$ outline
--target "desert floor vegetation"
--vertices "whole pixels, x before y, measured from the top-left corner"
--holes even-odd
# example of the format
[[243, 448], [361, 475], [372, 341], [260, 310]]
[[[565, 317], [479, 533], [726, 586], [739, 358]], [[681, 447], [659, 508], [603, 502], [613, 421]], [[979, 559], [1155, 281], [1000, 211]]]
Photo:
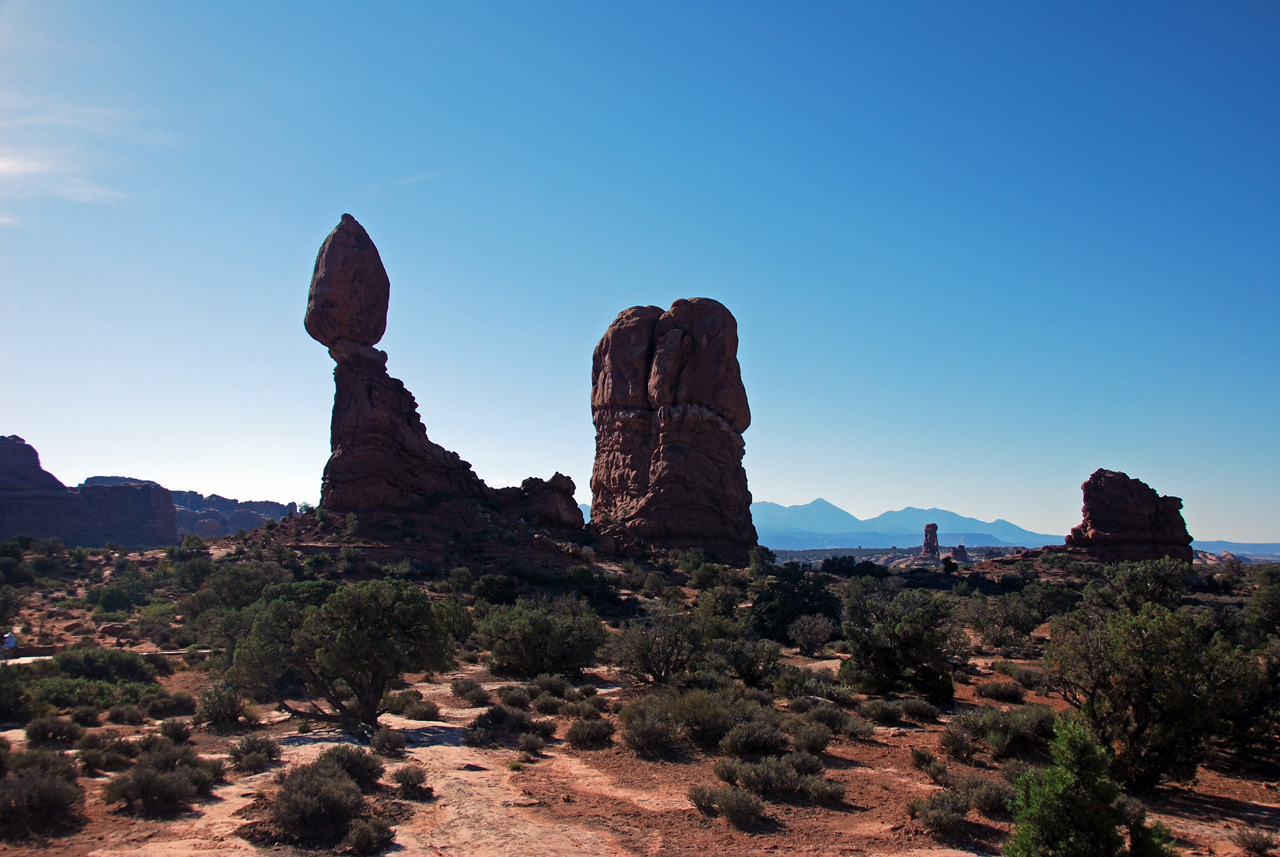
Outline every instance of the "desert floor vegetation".
[[731, 568], [700, 552], [536, 567], [519, 560], [475, 574], [457, 558], [435, 564], [354, 540], [340, 520], [305, 521], [207, 544], [191, 537], [167, 552], [71, 551], [35, 540], [9, 540], [0, 551], [4, 603], [16, 630], [54, 652], [0, 665], [0, 852], [87, 855], [298, 849], [311, 853], [460, 852], [479, 854], [778, 853], [1074, 853], [1053, 843], [1088, 841], [1089, 853], [1266, 853], [1279, 832], [1280, 567], [1201, 567], [1165, 562], [1069, 567], [1058, 557], [943, 574], [832, 560], [811, 569], [785, 565], [761, 548], [745, 568]]

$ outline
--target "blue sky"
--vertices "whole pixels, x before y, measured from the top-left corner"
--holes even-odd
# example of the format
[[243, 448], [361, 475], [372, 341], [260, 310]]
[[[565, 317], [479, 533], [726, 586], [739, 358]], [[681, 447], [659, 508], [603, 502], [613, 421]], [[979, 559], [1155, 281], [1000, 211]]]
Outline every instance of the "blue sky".
[[619, 309], [695, 296], [717, 297], [739, 319], [743, 373], [754, 416], [745, 461], [754, 497], [792, 505], [822, 496], [862, 518], [907, 505], [934, 506], [1059, 534], [1079, 521], [1080, 484], [1097, 466], [1123, 470], [1183, 500], [1193, 536], [1248, 541], [1280, 541], [1280, 289], [1280, 7], [1273, 4], [550, 3], [330, 4], [65, 3], [0, 1], [0, 433], [22, 434], [66, 483], [99, 473], [148, 477], [177, 488], [249, 498], [315, 500], [328, 448], [332, 361], [300, 324], [315, 250], [343, 212], [353, 213], [377, 242], [392, 281], [388, 369], [414, 392], [431, 439], [459, 452], [493, 485], [567, 471], [587, 502], [594, 438], [589, 409], [590, 351]]

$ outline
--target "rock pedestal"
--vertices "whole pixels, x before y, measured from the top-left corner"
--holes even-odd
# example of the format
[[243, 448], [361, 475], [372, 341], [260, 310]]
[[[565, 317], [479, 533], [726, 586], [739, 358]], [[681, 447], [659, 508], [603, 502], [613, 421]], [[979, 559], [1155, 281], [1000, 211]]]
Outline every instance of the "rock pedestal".
[[1084, 499], [1082, 523], [1071, 530], [1065, 541], [1067, 546], [1085, 549], [1091, 557], [1106, 562], [1133, 560], [1158, 559], [1166, 556], [1188, 562], [1193, 559], [1192, 542], [1181, 513], [1181, 498], [1160, 495], [1146, 484], [1121, 472], [1098, 469], [1082, 486]]
[[736, 354], [738, 342], [736, 320], [724, 306], [709, 298], [676, 301], [668, 312], [652, 306], [625, 309], [608, 328], [593, 354], [592, 409], [596, 433], [596, 457], [591, 480], [593, 525], [604, 530], [615, 526], [654, 542], [680, 547], [703, 546], [742, 550], [758, 541], [750, 511], [751, 498], [742, 461], [745, 448], [741, 434], [750, 426], [750, 412]]
[[967, 548], [963, 545], [956, 545], [951, 549], [950, 554], [951, 559], [958, 564], [968, 564], [972, 562], [971, 558], [967, 553]]
[[938, 528], [937, 523], [929, 523], [925, 525], [924, 538], [920, 558], [926, 560], [939, 561], [940, 557], [938, 538], [937, 534]]

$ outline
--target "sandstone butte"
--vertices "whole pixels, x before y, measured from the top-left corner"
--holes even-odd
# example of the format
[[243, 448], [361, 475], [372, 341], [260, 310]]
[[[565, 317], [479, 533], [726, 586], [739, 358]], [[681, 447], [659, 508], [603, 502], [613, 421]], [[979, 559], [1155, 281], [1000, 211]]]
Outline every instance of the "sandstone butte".
[[400, 381], [388, 376], [386, 353], [373, 348], [385, 332], [390, 284], [378, 250], [363, 227], [347, 213], [322, 244], [316, 260], [303, 324], [309, 334], [327, 348], [336, 365], [334, 374], [336, 390], [331, 423], [331, 455], [323, 474], [320, 506], [338, 512], [420, 512], [449, 503], [440, 513], [459, 523], [486, 518], [493, 512], [510, 519], [526, 519], [543, 526], [582, 530], [583, 517], [573, 498], [574, 481], [558, 472], [550, 480], [526, 479], [519, 488], [494, 489], [484, 483], [460, 456], [429, 440], [414, 398]]
[[656, 306], [639, 306], [623, 310], [605, 332], [593, 354], [591, 405], [596, 434], [596, 455], [592, 475], [592, 522], [604, 551], [622, 550], [637, 537], [660, 545], [707, 547], [723, 559], [739, 559], [758, 541], [750, 510], [751, 497], [742, 460], [745, 449], [742, 434], [750, 426], [750, 412], [737, 358], [737, 321], [725, 306], [707, 297], [676, 301], [667, 312]]
[[1129, 560], [1159, 559], [1166, 556], [1189, 562], [1193, 560], [1192, 541], [1181, 514], [1182, 502], [1180, 498], [1160, 495], [1146, 484], [1121, 472], [1097, 469], [1082, 486], [1084, 500], [1082, 523], [1071, 530], [1065, 541], [1067, 547], [1083, 549], [1093, 558], [1107, 562]]

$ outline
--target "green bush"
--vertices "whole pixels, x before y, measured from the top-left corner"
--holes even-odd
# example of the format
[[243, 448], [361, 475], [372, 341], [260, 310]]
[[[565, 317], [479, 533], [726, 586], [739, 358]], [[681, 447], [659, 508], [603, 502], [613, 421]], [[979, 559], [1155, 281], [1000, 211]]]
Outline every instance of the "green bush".
[[864, 704], [860, 710], [865, 716], [878, 723], [886, 725], [892, 725], [900, 722], [903, 715], [903, 710], [899, 704], [881, 699], [873, 699]]
[[177, 716], [196, 714], [198, 704], [194, 697], [188, 694], [179, 692], [174, 694], [166, 694], [153, 698], [147, 703], [146, 710], [148, 716], [154, 719], [162, 719]]
[[977, 748], [966, 732], [953, 723], [948, 725], [939, 740], [940, 747], [949, 755], [960, 761], [968, 761], [975, 755]]
[[833, 733], [843, 733], [848, 731], [852, 721], [850, 715], [829, 703], [823, 702], [809, 708], [805, 715], [808, 720], [824, 726]]
[[1023, 703], [1025, 696], [1025, 688], [1015, 681], [990, 681], [977, 684], [975, 690], [979, 697], [1010, 703]]
[[337, 840], [346, 834], [353, 820], [364, 809], [364, 801], [357, 785], [341, 766], [331, 761], [318, 761], [312, 764], [296, 766], [280, 776], [280, 787], [271, 806], [271, 820], [285, 836], [300, 842], [325, 842]]
[[570, 745], [576, 749], [599, 749], [610, 744], [615, 728], [609, 721], [601, 719], [584, 719], [573, 722], [566, 733], [566, 739]]
[[383, 726], [374, 735], [370, 742], [370, 748], [379, 755], [390, 757], [398, 757], [404, 754], [406, 743], [406, 739], [403, 733]]
[[791, 734], [792, 745], [798, 751], [816, 754], [823, 753], [832, 739], [832, 732], [828, 727], [820, 723], [806, 722], [798, 726]]
[[80, 805], [84, 802], [84, 791], [75, 784], [73, 775], [70, 780], [51, 772], [37, 769], [28, 769], [0, 778], [0, 835], [7, 837], [47, 834], [66, 826], [77, 818]]
[[909, 805], [908, 810], [911, 817], [919, 820], [930, 833], [942, 838], [954, 835], [963, 824], [969, 809], [969, 803], [965, 798], [953, 791], [944, 790], [935, 793], [926, 799], [914, 799]]
[[527, 708], [530, 704], [530, 697], [528, 692], [524, 687], [513, 685], [509, 685], [498, 688], [497, 693], [500, 702], [505, 705], [518, 708]]
[[885, 693], [909, 687], [938, 702], [949, 702], [954, 695], [948, 655], [961, 654], [952, 643], [947, 597], [916, 589], [904, 589], [897, 579], [879, 581], [865, 576], [849, 580], [843, 629], [853, 656], [842, 664], [839, 673], [840, 681], [866, 693]]
[[632, 749], [642, 754], [657, 754], [670, 750], [680, 736], [678, 726], [670, 711], [669, 700], [662, 697], [651, 697], [623, 708], [619, 715], [623, 728], [623, 742]]
[[1007, 783], [987, 778], [977, 774], [969, 774], [961, 779], [956, 785], [956, 791], [969, 802], [972, 807], [987, 817], [1003, 816], [1009, 812], [1014, 796], [1014, 790]]
[[1273, 833], [1252, 829], [1238, 831], [1232, 838], [1232, 842], [1242, 849], [1250, 857], [1271, 857], [1280, 847], [1280, 840]]
[[775, 755], [784, 752], [788, 745], [787, 736], [776, 727], [764, 722], [754, 721], [745, 723], [740, 723], [732, 727], [720, 742], [720, 750], [727, 755], [738, 757]]
[[107, 782], [102, 789], [103, 801], [109, 804], [123, 803], [128, 811], [141, 811], [148, 814], [171, 814], [187, 808], [196, 795], [197, 790], [191, 778], [181, 771], [160, 771], [150, 767], [135, 767], [134, 769], [119, 775]]
[[904, 699], [899, 703], [904, 716], [909, 719], [918, 723], [926, 723], [936, 720], [939, 712], [936, 706], [922, 699], [912, 697]]
[[392, 772], [391, 779], [405, 795], [415, 797], [430, 796], [432, 790], [425, 786], [427, 771], [423, 766], [411, 764], [398, 768]]
[[478, 630], [490, 651], [490, 668], [499, 673], [521, 676], [536, 676], [542, 673], [576, 673], [592, 663], [599, 648], [606, 639], [606, 632], [596, 613], [584, 602], [562, 599], [544, 607], [525, 600], [511, 606], [492, 607], [478, 625]]
[[127, 704], [112, 706], [107, 713], [107, 719], [112, 723], [126, 725], [140, 725], [146, 723], [148, 718], [145, 712], [140, 706]]
[[439, 706], [433, 701], [423, 701], [410, 703], [404, 710], [404, 715], [406, 719], [418, 721], [434, 721], [439, 719]]
[[[1167, 831], [1160, 825], [1146, 827], [1144, 815], [1128, 808], [1119, 788], [1110, 778], [1108, 760], [1104, 750], [1095, 743], [1084, 726], [1071, 720], [1061, 720], [1051, 747], [1054, 764], [1039, 774], [1029, 772], [1017, 779], [1014, 806], [1015, 829], [1005, 848], [1007, 857], [1038, 857], [1049, 854], [1059, 857], [1152, 857], [1173, 853], [1166, 847]], [[1129, 847], [1127, 851], [1120, 829], [1127, 826], [1129, 831]]]
[[394, 832], [386, 821], [375, 819], [356, 819], [352, 823], [341, 845], [352, 853], [358, 855], [376, 855], [390, 848], [394, 841]]
[[51, 744], [56, 744], [68, 746], [75, 744], [85, 733], [85, 728], [67, 719], [52, 717], [43, 717], [30, 721], [27, 725], [25, 731], [28, 741], [34, 745]]
[[215, 684], [204, 689], [200, 695], [195, 718], [195, 723], [206, 724], [217, 730], [224, 731], [235, 727], [245, 712], [245, 703], [238, 692], [226, 684]]
[[189, 740], [191, 732], [190, 726], [183, 721], [175, 719], [166, 719], [159, 724], [159, 731], [162, 736], [175, 744], [182, 744]]
[[75, 723], [83, 727], [90, 728], [95, 727], [100, 725], [100, 710], [93, 706], [77, 706], [70, 712], [70, 719]]
[[383, 761], [368, 751], [348, 745], [339, 745], [326, 750], [319, 755], [317, 762], [331, 764], [343, 770], [362, 791], [367, 791], [375, 786], [384, 769]]
[[763, 804], [759, 797], [744, 790], [730, 786], [715, 789], [699, 786], [693, 786], [688, 794], [690, 800], [703, 814], [711, 816], [721, 816], [737, 828], [746, 827], [759, 820], [763, 812]]
[[282, 752], [278, 742], [265, 736], [253, 735], [246, 735], [230, 747], [229, 754], [234, 766], [239, 770], [251, 773], [259, 773], [280, 758]]

